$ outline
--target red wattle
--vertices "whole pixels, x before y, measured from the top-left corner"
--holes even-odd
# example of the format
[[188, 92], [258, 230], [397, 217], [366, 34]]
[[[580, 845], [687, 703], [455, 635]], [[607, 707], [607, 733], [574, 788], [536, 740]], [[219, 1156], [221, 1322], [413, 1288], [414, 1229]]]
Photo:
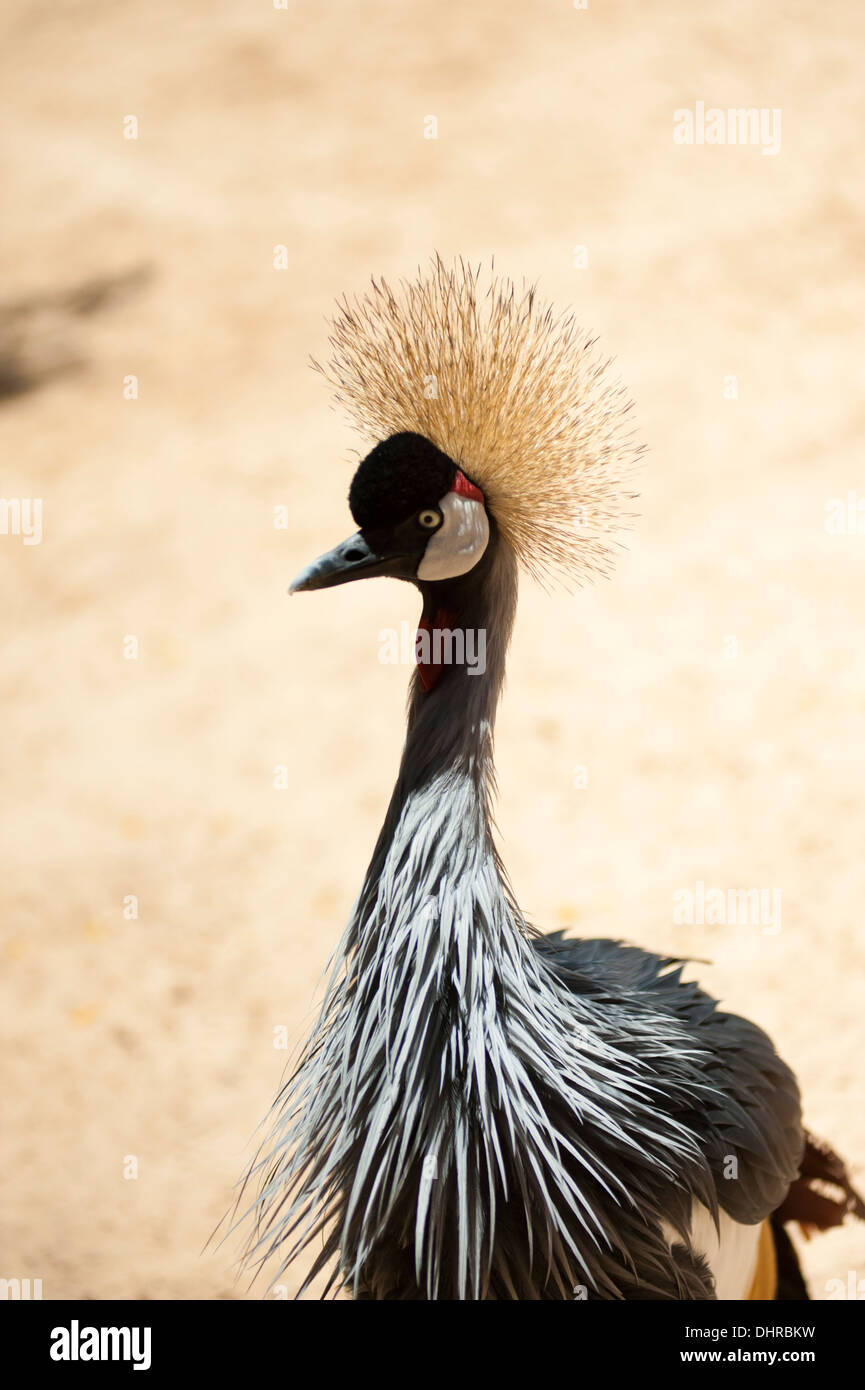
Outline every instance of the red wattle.
[[[416, 638], [415, 651], [419, 682], [423, 691], [427, 693], [434, 688], [442, 674], [443, 664], [432, 659], [427, 662], [419, 660], [419, 645]], [[431, 657], [435, 651], [434, 636], [435, 630], [446, 630], [451, 628], [453, 619], [448, 610], [438, 609], [432, 622], [422, 616], [418, 626], [418, 637], [422, 631], [428, 634], [428, 643]]]
[[484, 503], [485, 499], [481, 490], [477, 487], [464, 475], [460, 469], [457, 469], [456, 477], [452, 486], [451, 491], [471, 499]]

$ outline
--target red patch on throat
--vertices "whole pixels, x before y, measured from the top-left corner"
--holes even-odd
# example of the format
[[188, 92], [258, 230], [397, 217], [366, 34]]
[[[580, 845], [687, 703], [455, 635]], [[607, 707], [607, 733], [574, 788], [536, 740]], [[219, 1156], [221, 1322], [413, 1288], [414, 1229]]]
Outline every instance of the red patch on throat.
[[455, 480], [450, 490], [462, 496], [484, 503], [485, 499], [481, 490], [477, 487], [464, 475], [460, 469], [457, 469]]
[[[448, 610], [441, 608], [436, 611], [432, 621], [422, 617], [419, 622], [415, 650], [419, 682], [423, 691], [427, 693], [433, 689], [438, 682], [443, 672], [443, 665], [441, 661], [436, 661], [436, 654], [442, 655], [442, 638], [436, 639], [436, 632], [451, 629], [453, 624], [453, 615]], [[430, 659], [425, 662], [422, 658], [424, 646]], [[421, 637], [422, 633], [426, 634], [426, 642]]]

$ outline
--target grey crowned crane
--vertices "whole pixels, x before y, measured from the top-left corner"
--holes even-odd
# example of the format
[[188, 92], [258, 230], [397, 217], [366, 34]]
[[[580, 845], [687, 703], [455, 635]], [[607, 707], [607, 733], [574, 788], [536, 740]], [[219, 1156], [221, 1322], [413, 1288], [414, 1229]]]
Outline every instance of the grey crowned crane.
[[[493, 728], [516, 606], [518, 566], [541, 579], [576, 580], [608, 570], [618, 529], [629, 519], [637, 457], [626, 398], [574, 318], [555, 316], [534, 294], [459, 262], [449, 268], [437, 257], [428, 272], [396, 291], [377, 281], [363, 299], [338, 305], [325, 375], [371, 444], [350, 485], [349, 504], [358, 532], [297, 575], [293, 594], [386, 574], [416, 585], [423, 599], [418, 665], [411, 679], [406, 742], [393, 795], [356, 904], [334, 960], [320, 1015], [273, 1110], [267, 1137], [248, 1177], [259, 1183], [245, 1259], [258, 1264], [278, 1252], [283, 1270], [311, 1240], [320, 1248], [308, 1279], [329, 1271], [328, 1288], [366, 1299], [554, 1299], [701, 1300], [808, 1297], [784, 1223], [793, 1220], [823, 1228], [865, 1211], [838, 1157], [803, 1132], [797, 1083], [765, 1034], [681, 978], [682, 963], [615, 941], [541, 934], [526, 921], [509, 886], [493, 835]], [[485, 633], [485, 670], [452, 659], [468, 635]]]

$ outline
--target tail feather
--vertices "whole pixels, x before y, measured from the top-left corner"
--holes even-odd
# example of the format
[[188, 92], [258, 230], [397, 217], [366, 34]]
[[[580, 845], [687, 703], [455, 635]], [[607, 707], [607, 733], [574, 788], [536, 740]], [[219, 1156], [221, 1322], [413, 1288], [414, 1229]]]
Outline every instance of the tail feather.
[[792, 1184], [784, 1201], [771, 1218], [777, 1265], [776, 1301], [802, 1301], [810, 1298], [796, 1251], [784, 1226], [790, 1222], [798, 1223], [807, 1239], [815, 1231], [824, 1231], [841, 1225], [849, 1214], [865, 1221], [865, 1202], [853, 1185], [843, 1161], [829, 1145], [806, 1131], [806, 1141], [799, 1176]]
[[865, 1202], [853, 1186], [844, 1163], [829, 1145], [806, 1132], [806, 1142], [799, 1176], [792, 1184], [785, 1200], [775, 1214], [783, 1224], [794, 1221], [806, 1229], [811, 1227], [821, 1231], [842, 1225], [847, 1215], [853, 1215], [865, 1221]]

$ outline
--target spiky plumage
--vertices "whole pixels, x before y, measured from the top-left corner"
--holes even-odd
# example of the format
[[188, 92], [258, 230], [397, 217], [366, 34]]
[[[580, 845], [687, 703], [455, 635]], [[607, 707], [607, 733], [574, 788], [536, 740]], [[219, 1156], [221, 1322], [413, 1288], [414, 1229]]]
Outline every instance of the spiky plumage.
[[[453, 665], [429, 694], [413, 677], [405, 749], [384, 824], [338, 952], [319, 1017], [276, 1104], [251, 1178], [260, 1186], [245, 1215], [253, 1221], [245, 1258], [255, 1264], [277, 1254], [282, 1269], [318, 1235], [323, 1243], [309, 1277], [329, 1269], [332, 1283], [365, 1298], [572, 1298], [578, 1287], [601, 1299], [711, 1299], [717, 1286], [691, 1224], [696, 1210], [737, 1234], [768, 1219], [795, 1189], [804, 1143], [796, 1081], [759, 1027], [722, 1011], [669, 960], [616, 942], [542, 937], [524, 918], [507, 881], [493, 838], [493, 727], [516, 605], [518, 561], [535, 574], [578, 576], [607, 564], [612, 527], [622, 521], [636, 451], [621, 412], [623, 399], [577, 327], [495, 279], [481, 294], [479, 271], [435, 261], [431, 273], [395, 296], [382, 282], [358, 305], [343, 307], [335, 326], [330, 376], [358, 422], [377, 443], [406, 431], [432, 441], [483, 490], [489, 512], [489, 544], [474, 568], [442, 582], [420, 582], [426, 618], [443, 607], [457, 626], [486, 632], [486, 670], [480, 677]], [[399, 512], [418, 502], [403, 473], [412, 460], [432, 468], [433, 501], [449, 467], [410, 437], [373, 451], [375, 467], [354, 491], [359, 523], [400, 522]], [[841, 1214], [856, 1199], [840, 1168]], [[590, 535], [573, 524], [580, 506], [588, 507]], [[389, 459], [400, 476], [388, 497]], [[439, 394], [423, 392], [431, 374]]]
[[570, 314], [560, 316], [539, 300], [535, 287], [518, 291], [509, 279], [460, 260], [449, 267], [437, 256], [428, 272], [394, 290], [381, 278], [360, 299], [342, 301], [332, 325], [332, 354], [327, 365], [313, 364], [329, 381], [357, 427], [371, 443], [406, 430], [421, 434], [452, 458], [483, 491], [500, 528], [522, 565], [538, 579], [574, 582], [609, 569], [619, 533], [632, 517], [634, 471], [641, 452], [629, 418], [630, 401], [594, 342]]

